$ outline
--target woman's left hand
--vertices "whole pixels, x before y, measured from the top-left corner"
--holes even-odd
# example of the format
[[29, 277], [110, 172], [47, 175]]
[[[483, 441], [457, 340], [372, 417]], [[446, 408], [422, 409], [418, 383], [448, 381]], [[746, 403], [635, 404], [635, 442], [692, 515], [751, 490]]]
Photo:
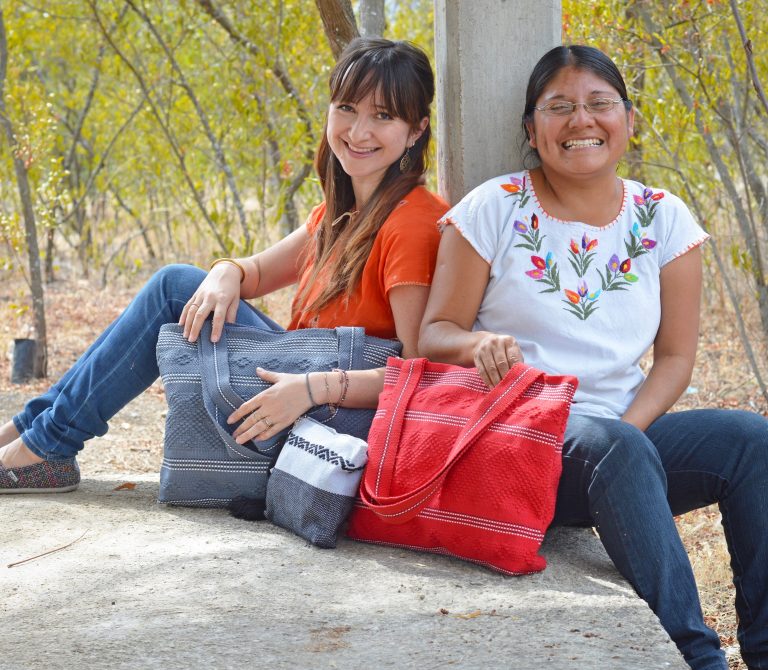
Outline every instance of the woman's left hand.
[[231, 424], [243, 419], [243, 423], [234, 431], [233, 436], [239, 445], [251, 440], [263, 441], [272, 437], [288, 426], [312, 407], [307, 392], [304, 374], [279, 373], [257, 368], [258, 377], [273, 385], [247, 401], [228, 417], [227, 422]]

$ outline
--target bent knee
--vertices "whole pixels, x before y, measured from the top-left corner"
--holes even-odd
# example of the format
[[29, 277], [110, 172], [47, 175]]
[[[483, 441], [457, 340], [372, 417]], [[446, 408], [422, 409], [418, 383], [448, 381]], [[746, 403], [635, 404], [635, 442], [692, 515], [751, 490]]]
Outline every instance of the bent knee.
[[655, 468], [661, 467], [659, 455], [653, 443], [641, 430], [630, 424], [617, 419], [572, 415], [569, 420], [565, 438], [564, 457], [583, 460], [596, 466], [606, 461], [616, 461], [624, 465], [631, 464], [635, 467], [643, 467], [643, 464], [651, 465]]
[[745, 457], [752, 467], [762, 466], [768, 472], [768, 419], [754, 412], [738, 410], [724, 411], [728, 416], [724, 429], [726, 444], [740, 444]]
[[154, 273], [146, 286], [151, 287], [156, 287], [162, 290], [165, 295], [170, 298], [176, 298], [185, 302], [192, 296], [206, 275], [206, 272], [195, 266], [184, 264], [171, 264], [163, 267]]

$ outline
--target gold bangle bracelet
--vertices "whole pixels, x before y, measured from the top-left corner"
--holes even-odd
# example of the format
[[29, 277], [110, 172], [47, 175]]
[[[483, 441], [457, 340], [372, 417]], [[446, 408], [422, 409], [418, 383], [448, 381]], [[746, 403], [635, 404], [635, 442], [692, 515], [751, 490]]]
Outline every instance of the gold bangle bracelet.
[[242, 284], [244, 281], [246, 276], [246, 272], [243, 266], [239, 262], [234, 259], [230, 258], [220, 258], [213, 261], [210, 266], [208, 270], [212, 270], [217, 264], [226, 262], [234, 265], [240, 270], [241, 274], [241, 278], [240, 283]]

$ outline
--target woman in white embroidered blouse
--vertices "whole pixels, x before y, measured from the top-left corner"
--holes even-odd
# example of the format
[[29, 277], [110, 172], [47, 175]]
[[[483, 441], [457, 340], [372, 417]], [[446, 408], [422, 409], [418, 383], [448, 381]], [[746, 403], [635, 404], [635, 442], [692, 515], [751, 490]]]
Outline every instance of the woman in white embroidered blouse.
[[[580, 382], [566, 434], [555, 524], [594, 525], [611, 559], [655, 613], [692, 668], [727, 668], [717, 635], [704, 624], [692, 571], [672, 516], [716, 502], [720, 504], [734, 570], [742, 656], [751, 669], [768, 667], [768, 421], [754, 413], [719, 410], [667, 412], [690, 382], [697, 344], [701, 282], [701, 244], [708, 238], [682, 202], [669, 192], [619, 178], [615, 172], [633, 131], [634, 113], [621, 74], [607, 55], [587, 46], [553, 48], [535, 66], [528, 85], [522, 128], [539, 165], [534, 169], [502, 176], [480, 185], [446, 214], [436, 273], [420, 335], [419, 353], [441, 361], [476, 367], [489, 385], [494, 386], [515, 362], [523, 361], [548, 372], [576, 374]], [[647, 376], [640, 370], [639, 359], [652, 346], [654, 361]]]

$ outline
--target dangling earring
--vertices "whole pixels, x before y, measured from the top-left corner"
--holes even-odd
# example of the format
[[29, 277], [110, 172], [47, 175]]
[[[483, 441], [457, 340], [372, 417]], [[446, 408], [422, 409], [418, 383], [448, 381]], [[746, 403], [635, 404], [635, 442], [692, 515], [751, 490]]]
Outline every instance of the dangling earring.
[[411, 158], [409, 152], [411, 147], [407, 147], [403, 156], [400, 161], [399, 168], [401, 173], [406, 173], [410, 169], [411, 165]]

